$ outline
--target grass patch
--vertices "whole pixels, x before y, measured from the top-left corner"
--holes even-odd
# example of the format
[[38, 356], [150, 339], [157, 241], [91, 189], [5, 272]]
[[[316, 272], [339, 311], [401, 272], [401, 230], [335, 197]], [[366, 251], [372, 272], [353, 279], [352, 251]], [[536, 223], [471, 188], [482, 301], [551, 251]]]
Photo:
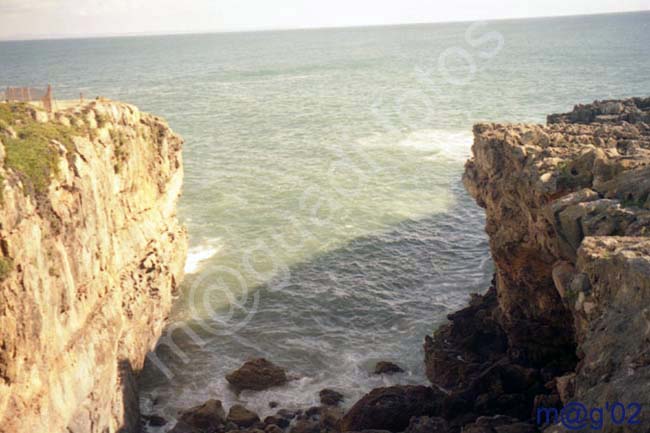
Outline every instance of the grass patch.
[[58, 174], [58, 164], [59, 158], [58, 151], [51, 143], [54, 139], [64, 145], [68, 152], [72, 151], [74, 145], [72, 137], [82, 133], [78, 129], [51, 122], [45, 123], [40, 123], [33, 120], [30, 110], [36, 109], [23, 104], [19, 103], [2, 103], [0, 107], [0, 120], [12, 126], [18, 137], [6, 136], [2, 138], [6, 152], [5, 166], [18, 174], [26, 188], [26, 193], [41, 193], [45, 192], [50, 182], [51, 177]]

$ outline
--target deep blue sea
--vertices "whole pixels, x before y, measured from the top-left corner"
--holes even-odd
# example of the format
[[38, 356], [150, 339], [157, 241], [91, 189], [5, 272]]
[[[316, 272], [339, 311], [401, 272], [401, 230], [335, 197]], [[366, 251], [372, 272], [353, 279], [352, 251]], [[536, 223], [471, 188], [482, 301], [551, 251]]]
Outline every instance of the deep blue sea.
[[[460, 181], [464, 162], [470, 155], [472, 125], [478, 121], [544, 122], [547, 113], [568, 111], [576, 103], [600, 99], [650, 95], [650, 13], [364, 28], [13, 42], [0, 42], [0, 86], [53, 86], [57, 99], [102, 96], [131, 103], [163, 117], [185, 138], [185, 185], [179, 213], [189, 230], [191, 246], [183, 289], [170, 321], [182, 329], [175, 334], [176, 348], [163, 347], [157, 353], [165, 368], [148, 363], [141, 378], [143, 413], [173, 417], [177, 410], [218, 397], [229, 407], [235, 400], [267, 415], [269, 400], [300, 408], [317, 402], [317, 391], [327, 386], [343, 391], [350, 402], [373, 387], [395, 383], [424, 383], [422, 339], [474, 293], [487, 289], [493, 269], [483, 228], [483, 213], [466, 194]], [[262, 356], [288, 368], [297, 379], [286, 386], [259, 393], [234, 394], [227, 386], [223, 375], [251, 357]], [[388, 379], [368, 374], [377, 360], [393, 360], [408, 371]]]

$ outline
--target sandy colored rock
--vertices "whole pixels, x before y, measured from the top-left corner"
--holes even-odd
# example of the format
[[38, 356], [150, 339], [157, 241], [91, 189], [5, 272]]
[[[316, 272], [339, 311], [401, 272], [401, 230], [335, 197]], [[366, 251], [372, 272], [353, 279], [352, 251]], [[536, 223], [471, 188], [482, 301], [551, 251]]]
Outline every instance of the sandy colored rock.
[[[104, 119], [102, 128], [77, 130], [69, 149], [54, 140], [49, 144], [57, 150], [58, 172], [41, 193], [30, 195], [17, 172], [0, 163], [0, 173], [3, 204], [0, 210], [1, 262], [11, 264], [0, 285], [0, 430], [4, 433], [63, 432], [74, 433], [114, 432], [123, 427], [134, 430], [140, 423], [135, 373], [142, 368], [147, 353], [155, 344], [171, 308], [173, 294], [181, 280], [187, 245], [187, 235], [176, 219], [176, 203], [181, 191], [183, 176], [181, 153], [182, 141], [161, 119], [141, 112], [131, 105], [107, 101], [94, 101], [59, 114], [58, 118], [79, 123], [88, 116]], [[0, 132], [0, 153], [4, 155], [4, 133]]]

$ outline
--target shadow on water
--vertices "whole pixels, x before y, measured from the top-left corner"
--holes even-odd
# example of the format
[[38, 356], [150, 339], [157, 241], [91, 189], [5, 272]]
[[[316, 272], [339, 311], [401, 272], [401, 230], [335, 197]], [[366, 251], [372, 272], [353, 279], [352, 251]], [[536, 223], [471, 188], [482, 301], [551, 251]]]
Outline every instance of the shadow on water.
[[[196, 344], [182, 329], [173, 333], [175, 343], [185, 356], [185, 361], [166, 346], [160, 345], [155, 353], [175, 376], [169, 381], [149, 360], [139, 380], [149, 395], [180, 400], [192, 400], [193, 393], [205, 395], [211, 381], [223, 383], [223, 376], [246, 360], [255, 357], [266, 357], [298, 374], [318, 379], [321, 385], [364, 388], [364, 383], [355, 379], [366, 373], [378, 359], [396, 360], [409, 371], [407, 381], [424, 382], [421, 348], [424, 336], [445, 320], [446, 314], [463, 306], [471, 293], [482, 292], [489, 286], [492, 271], [482, 209], [467, 203], [471, 200], [461, 188], [457, 193], [458, 203], [445, 212], [417, 220], [407, 220], [382, 233], [355, 239], [342, 247], [293, 266], [281, 285], [276, 280], [260, 286], [248, 293], [247, 302], [218, 311], [209, 318], [189, 324], [205, 344]], [[218, 384], [212, 390], [221, 390]]]

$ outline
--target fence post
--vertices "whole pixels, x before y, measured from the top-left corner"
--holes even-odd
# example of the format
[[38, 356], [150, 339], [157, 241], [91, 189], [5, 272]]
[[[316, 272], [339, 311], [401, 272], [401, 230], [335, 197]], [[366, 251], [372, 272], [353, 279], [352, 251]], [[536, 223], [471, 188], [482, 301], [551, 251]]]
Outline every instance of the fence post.
[[44, 108], [48, 113], [52, 113], [52, 92], [51, 85], [48, 84], [47, 91], [45, 95], [42, 100]]

